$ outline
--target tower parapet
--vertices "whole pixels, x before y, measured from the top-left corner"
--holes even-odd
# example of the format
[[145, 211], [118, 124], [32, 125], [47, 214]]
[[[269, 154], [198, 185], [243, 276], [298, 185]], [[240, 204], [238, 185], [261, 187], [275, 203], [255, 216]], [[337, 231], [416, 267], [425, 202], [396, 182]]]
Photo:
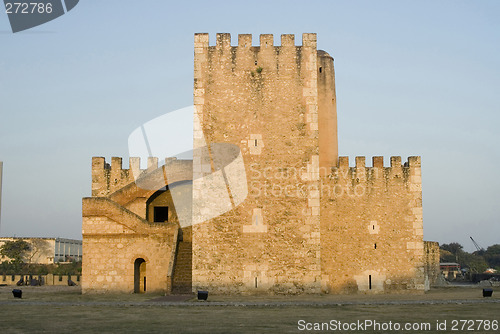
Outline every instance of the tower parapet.
[[[111, 157], [111, 164], [107, 162], [104, 157], [92, 157], [92, 197], [102, 197], [107, 196], [112, 193], [135, 181], [147, 173], [156, 170], [159, 166], [159, 159], [156, 157], [148, 157], [146, 169], [141, 168], [141, 159], [138, 157], [133, 157], [129, 158], [129, 168], [123, 168], [123, 162], [121, 157]], [[164, 162], [166, 164], [170, 164], [178, 159], [175, 158], [166, 158]], [[184, 168], [190, 168], [190, 166], [181, 166]], [[179, 160], [179, 162], [183, 162], [185, 160]]]
[[[231, 34], [227, 33], [216, 33], [216, 42], [215, 47], [220, 49], [239, 46], [240, 47], [259, 47], [263, 48], [268, 47], [295, 46], [299, 47], [302, 46], [316, 48], [317, 42], [316, 44], [317, 38], [315, 33], [306, 33], [302, 34], [302, 45], [295, 45], [295, 34], [281, 34], [281, 44], [274, 45], [274, 34], [259, 34], [259, 45], [252, 45], [252, 34], [238, 34], [237, 45], [233, 46], [232, 41]], [[214, 47], [214, 45], [209, 45], [209, 33], [195, 33], [195, 47]]]
[[387, 183], [396, 182], [400, 183], [403, 182], [408, 188], [412, 184], [421, 184], [421, 157], [417, 156], [408, 157], [407, 161], [403, 164], [400, 156], [392, 156], [390, 159], [390, 166], [384, 167], [384, 160], [382, 156], [376, 156], [372, 157], [372, 166], [366, 166], [366, 158], [361, 156], [356, 157], [354, 166], [350, 168], [349, 161], [349, 157], [343, 156], [339, 158], [337, 166], [331, 168], [331, 172], [328, 177], [336, 182], [348, 181], [350, 182], [354, 180], [358, 183], [362, 181], [367, 181], [372, 182], [379, 181], [383, 181]]
[[[383, 157], [372, 157], [372, 166], [366, 166], [366, 157], [356, 157], [354, 166], [349, 166], [349, 157], [340, 157], [337, 166], [332, 168], [330, 174], [322, 179], [321, 216], [322, 266], [326, 290], [332, 292], [349, 291], [350, 287], [356, 291], [376, 292], [405, 290], [424, 291], [424, 260], [422, 210], [421, 161], [420, 156], [410, 156], [404, 164], [398, 155], [390, 158], [390, 166], [385, 167]], [[346, 247], [346, 240], [352, 240], [356, 247]], [[355, 263], [346, 259], [356, 259]], [[394, 257], [399, 259], [396, 263]]]
[[[325, 52], [317, 49], [317, 37], [315, 33], [302, 33], [302, 45], [296, 45], [295, 34], [281, 34], [281, 43], [275, 43], [273, 34], [260, 34], [258, 45], [254, 46], [251, 34], [239, 34], [236, 46], [232, 46], [231, 35], [227, 33], [217, 33], [215, 45], [210, 45], [208, 33], [199, 33], [194, 36], [194, 102], [195, 108], [194, 147], [203, 147], [206, 140], [203, 129], [207, 121], [204, 114], [207, 102], [207, 88], [230, 91], [237, 87], [231, 94], [232, 106], [224, 111], [241, 113], [250, 112], [253, 106], [242, 103], [241, 98], [247, 94], [253, 100], [261, 99], [272, 108], [272, 103], [278, 100], [277, 95], [287, 94], [297, 106], [298, 102], [304, 106], [296, 109], [304, 119], [296, 124], [304, 124], [305, 136], [319, 138], [320, 166], [327, 168], [337, 163], [338, 152], [336, 101], [333, 58]], [[296, 83], [300, 84], [300, 91], [294, 91], [292, 86]], [[274, 86], [276, 91], [268, 90]], [[205, 131], [206, 136], [211, 131]], [[212, 104], [220, 101], [211, 101]]]

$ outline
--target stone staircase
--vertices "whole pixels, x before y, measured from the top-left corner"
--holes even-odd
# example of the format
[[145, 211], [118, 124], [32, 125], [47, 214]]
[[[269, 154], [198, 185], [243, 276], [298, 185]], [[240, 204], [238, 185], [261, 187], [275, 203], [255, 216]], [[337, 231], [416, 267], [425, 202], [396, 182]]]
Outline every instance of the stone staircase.
[[188, 242], [180, 241], [178, 244], [175, 266], [174, 270], [172, 292], [174, 294], [192, 294], [192, 243]]

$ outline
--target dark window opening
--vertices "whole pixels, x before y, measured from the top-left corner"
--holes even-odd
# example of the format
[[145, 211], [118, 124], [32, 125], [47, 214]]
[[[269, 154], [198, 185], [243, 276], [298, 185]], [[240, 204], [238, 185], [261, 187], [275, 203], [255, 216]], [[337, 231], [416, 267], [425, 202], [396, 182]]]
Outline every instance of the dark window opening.
[[77, 276], [77, 282], [81, 281], [80, 280], [80, 276]]
[[257, 139], [255, 139], [254, 144], [255, 148], [256, 147], [258, 146], [258, 142]]
[[254, 64], [257, 65], [258, 64], [256, 60]]
[[164, 206], [166, 207], [154, 207], [154, 222], [167, 222], [168, 220], [168, 206]]
[[374, 230], [375, 229], [375, 225], [372, 225], [372, 229]]
[[369, 275], [369, 288], [371, 291], [372, 287], [372, 277], [373, 276]]
[[146, 277], [144, 277], [143, 279], [144, 285], [143, 283], [144, 293], [146, 290]]
[[63, 276], [59, 275], [59, 282], [62, 282]]
[[319, 67], [319, 73], [322, 73], [322, 67]]
[[259, 287], [258, 286], [258, 279], [259, 278], [255, 277], [255, 288]]
[[375, 243], [374, 245], [374, 249], [377, 249], [377, 244]]

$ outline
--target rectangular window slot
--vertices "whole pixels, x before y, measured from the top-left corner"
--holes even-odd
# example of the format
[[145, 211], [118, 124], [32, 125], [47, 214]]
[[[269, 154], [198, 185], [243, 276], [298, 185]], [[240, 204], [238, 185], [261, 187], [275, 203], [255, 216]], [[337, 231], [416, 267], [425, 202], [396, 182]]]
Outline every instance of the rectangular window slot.
[[259, 287], [258, 286], [258, 279], [259, 278], [255, 277], [255, 288]]
[[258, 145], [258, 141], [256, 138], [254, 141], [254, 146], [257, 147]]
[[157, 206], [159, 207], [154, 207], [154, 222], [168, 222], [168, 206]]
[[377, 249], [377, 244], [375, 243], [374, 245], [374, 249]]
[[373, 276], [369, 275], [369, 288], [371, 291], [372, 287], [372, 277]]

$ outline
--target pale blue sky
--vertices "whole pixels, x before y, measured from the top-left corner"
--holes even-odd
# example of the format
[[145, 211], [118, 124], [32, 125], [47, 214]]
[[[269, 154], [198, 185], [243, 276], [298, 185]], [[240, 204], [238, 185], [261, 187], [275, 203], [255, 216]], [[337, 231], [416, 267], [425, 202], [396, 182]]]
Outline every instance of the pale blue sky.
[[215, 1], [187, 2], [108, 0], [82, 0], [71, 12], [42, 26], [16, 34], [11, 33], [6, 14], [0, 12], [0, 160], [4, 160], [4, 178], [1, 235], [81, 238], [81, 198], [90, 195], [90, 168], [92, 156], [128, 156], [127, 138], [140, 125], [167, 112], [192, 104], [193, 33], [208, 32], [213, 44], [217, 32], [231, 32], [235, 45], [238, 33], [253, 33], [255, 43], [260, 33], [273, 33], [277, 44], [282, 33], [294, 33], [298, 42], [303, 32], [317, 32], [318, 48], [327, 51], [335, 58], [339, 124], [339, 147], [341, 155], [384, 156], [387, 164], [390, 155], [422, 155], [423, 169], [424, 223], [425, 238], [443, 243], [459, 241], [469, 250], [473, 249], [469, 236], [484, 246], [500, 242], [499, 143], [500, 108], [497, 100], [500, 90], [500, 2], [494, 1]]

